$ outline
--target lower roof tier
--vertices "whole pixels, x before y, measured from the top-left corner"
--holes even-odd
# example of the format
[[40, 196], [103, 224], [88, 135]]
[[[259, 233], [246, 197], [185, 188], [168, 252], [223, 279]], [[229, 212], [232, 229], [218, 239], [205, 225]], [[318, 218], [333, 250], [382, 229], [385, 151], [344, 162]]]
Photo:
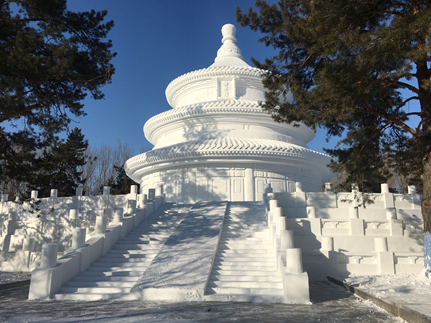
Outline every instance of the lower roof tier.
[[195, 104], [161, 113], [148, 120], [144, 127], [145, 136], [157, 149], [191, 141], [204, 140], [228, 137], [233, 137], [276, 140], [305, 147], [307, 143], [316, 135], [314, 130], [300, 123], [296, 125], [274, 122], [270, 115], [259, 106], [258, 102], [235, 100], [220, 100]]
[[274, 140], [237, 138], [220, 138], [214, 139], [188, 142], [152, 150], [129, 159], [125, 164], [125, 168], [127, 175], [137, 182], [141, 182], [141, 178], [146, 174], [154, 171], [159, 168], [168, 167], [175, 165], [191, 163], [204, 163], [211, 160], [231, 162], [234, 160], [252, 160], [256, 162], [273, 163], [299, 164], [304, 163], [311, 164], [325, 182], [333, 174], [327, 166], [330, 162], [330, 157], [324, 154], [311, 150], [307, 148]]

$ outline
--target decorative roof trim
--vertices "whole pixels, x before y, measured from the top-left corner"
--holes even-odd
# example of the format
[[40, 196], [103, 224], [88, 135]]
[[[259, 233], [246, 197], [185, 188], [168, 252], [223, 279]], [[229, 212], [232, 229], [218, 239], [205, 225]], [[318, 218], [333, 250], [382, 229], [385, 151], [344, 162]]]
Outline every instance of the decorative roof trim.
[[151, 133], [163, 124], [168, 123], [185, 118], [198, 115], [211, 114], [239, 114], [243, 115], [246, 114], [265, 115], [269, 116], [268, 112], [264, 111], [257, 102], [236, 100], [224, 100], [220, 101], [212, 101], [197, 103], [166, 111], [159, 114], [149, 119], [144, 126], [144, 132], [146, 135]]
[[238, 76], [261, 77], [266, 71], [257, 68], [242, 66], [215, 66], [217, 67], [212, 67], [201, 69], [184, 74], [171, 81], [167, 87], [165, 93], [168, 103], [172, 106], [171, 99], [175, 92], [181, 88], [188, 83], [197, 81], [203, 78], [210, 78], [220, 76]]
[[258, 139], [230, 138], [221, 138], [217, 139], [213, 139], [179, 144], [150, 151], [134, 157], [128, 160], [125, 165], [126, 171], [130, 175], [137, 170], [148, 166], [169, 161], [173, 162], [180, 159], [187, 159], [199, 157], [228, 157], [232, 156], [241, 157], [245, 156], [250, 157], [265, 157], [294, 158], [300, 160], [305, 160], [318, 164], [315, 166], [322, 166], [328, 164], [331, 158], [327, 155], [305, 148], [280, 142], [272, 140]]

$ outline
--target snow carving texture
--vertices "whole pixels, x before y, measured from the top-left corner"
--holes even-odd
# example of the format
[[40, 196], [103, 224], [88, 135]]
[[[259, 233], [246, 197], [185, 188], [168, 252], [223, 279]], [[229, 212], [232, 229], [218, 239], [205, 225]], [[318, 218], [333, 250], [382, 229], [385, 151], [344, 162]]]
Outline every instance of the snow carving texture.
[[226, 210], [227, 202], [197, 203], [168, 239], [148, 268], [132, 289], [131, 292], [141, 293], [141, 299], [162, 299], [191, 300], [202, 300], [209, 276], [212, 269], [212, 264], [216, 253], [224, 217]]

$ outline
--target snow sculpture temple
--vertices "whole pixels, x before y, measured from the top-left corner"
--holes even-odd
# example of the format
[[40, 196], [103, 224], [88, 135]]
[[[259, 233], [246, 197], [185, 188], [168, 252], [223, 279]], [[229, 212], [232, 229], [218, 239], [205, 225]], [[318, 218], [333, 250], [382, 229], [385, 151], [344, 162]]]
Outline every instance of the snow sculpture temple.
[[[153, 150], [128, 160], [126, 167], [128, 175], [141, 184], [141, 193], [134, 184], [127, 195], [110, 195], [106, 186], [101, 196], [82, 196], [82, 189], [78, 189], [75, 197], [58, 198], [55, 189], [50, 198], [41, 199], [39, 207], [56, 212], [60, 230], [51, 230], [53, 221], [41, 218], [40, 225], [34, 227], [24, 224], [26, 213], [5, 200], [1, 205], [0, 215], [8, 213], [0, 243], [0, 250], [7, 252], [8, 259], [12, 259], [10, 251], [15, 251], [14, 261], [9, 261], [9, 268], [29, 268], [41, 264], [32, 273], [28, 299], [85, 300], [121, 299], [188, 301], [230, 301], [310, 304], [309, 280], [326, 280], [326, 276], [345, 277], [352, 275], [389, 275], [420, 272], [423, 267], [423, 224], [421, 210], [421, 197], [414, 187], [409, 187], [409, 194], [390, 194], [388, 184], [381, 184], [381, 192], [368, 195], [374, 202], [365, 207], [351, 198], [360, 192], [320, 192], [320, 184], [331, 175], [327, 166], [329, 157], [307, 149], [306, 144], [314, 137], [314, 132], [304, 126], [298, 128], [274, 122], [257, 104], [265, 98], [261, 80], [262, 71], [246, 65], [235, 43], [235, 26], [224, 25], [222, 43], [214, 64], [208, 68], [186, 74], [174, 80], [167, 88], [167, 100], [174, 109], [156, 116], [146, 123], [144, 130], [147, 137], [155, 146]], [[45, 243], [34, 253], [35, 238]], [[273, 193], [269, 188], [264, 192], [266, 184], [272, 184]], [[32, 191], [32, 197], [37, 200], [37, 191]], [[58, 259], [59, 247], [63, 255]], [[56, 237], [61, 230], [60, 242]], [[22, 250], [15, 249], [21, 244]]]
[[168, 202], [187, 202], [224, 200], [233, 201], [261, 201], [265, 186], [270, 183], [275, 192], [295, 192], [295, 182], [301, 182], [303, 191], [321, 191], [321, 184], [332, 176], [327, 166], [330, 160], [328, 156], [308, 149], [306, 145], [315, 135], [314, 131], [302, 125], [298, 127], [274, 122], [270, 115], [262, 110], [258, 102], [264, 100], [264, 90], [261, 80], [262, 70], [249, 66], [244, 60], [236, 43], [236, 27], [228, 24], [222, 27], [223, 40], [214, 63], [209, 67], [185, 74], [172, 81], [166, 89], [166, 99], [173, 109], [155, 116], [148, 120], [144, 127], [145, 136], [154, 146], [153, 150], [134, 157], [128, 160], [125, 166], [128, 176], [140, 184], [141, 190], [146, 192], [150, 188], [162, 185]]

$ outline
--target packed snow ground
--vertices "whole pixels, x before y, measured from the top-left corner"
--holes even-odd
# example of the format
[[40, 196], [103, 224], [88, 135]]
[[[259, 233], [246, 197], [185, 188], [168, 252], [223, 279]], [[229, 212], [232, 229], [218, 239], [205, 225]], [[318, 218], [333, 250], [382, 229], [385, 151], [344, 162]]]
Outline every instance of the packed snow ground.
[[[389, 300], [395, 303], [408, 307], [431, 317], [431, 281], [422, 274], [406, 274], [404, 275], [374, 275], [354, 276], [344, 279], [350, 286], [356, 287], [378, 298]], [[170, 303], [162, 302], [147, 305], [153, 309], [159, 308], [158, 315], [149, 315], [140, 311], [142, 304], [137, 300], [134, 305], [126, 306], [130, 312], [129, 316], [123, 312], [118, 316], [109, 314], [102, 310], [114, 304], [121, 307], [121, 302], [112, 301], [100, 306], [102, 311], [89, 313], [89, 318], [81, 311], [79, 322], [89, 322], [96, 318], [98, 322], [111, 322], [120, 319], [125, 322], [136, 322], [140, 321], [157, 322], [163, 320], [180, 322], [185, 321], [198, 321], [210, 318], [209, 313], [204, 315], [201, 311], [207, 306], [211, 307], [212, 302], [198, 302], [202, 305], [191, 303], [183, 303], [184, 309], [174, 314], [169, 307]], [[329, 283], [312, 283], [310, 287], [314, 305], [319, 307], [326, 302], [331, 302], [339, 297], [329, 297], [326, 292], [338, 294], [342, 299], [342, 288]], [[0, 314], [0, 318], [7, 319], [6, 322], [17, 322], [21, 320], [34, 321], [43, 321], [49, 318], [53, 322], [57, 322], [58, 315], [49, 315], [45, 312], [43, 316], [29, 317], [21, 313], [17, 316], [4, 316]], [[27, 275], [0, 271], [0, 284], [4, 284], [29, 279]], [[370, 311], [385, 312], [370, 302], [351, 296], [352, 298], [347, 306], [358, 306], [364, 308], [369, 307]], [[382, 316], [378, 322], [405, 322], [400, 318]], [[241, 307], [240, 303], [230, 304], [226, 303], [226, 309], [231, 308], [235, 312], [234, 308]], [[67, 318], [67, 314], [58, 321], [76, 321], [77, 317]], [[19, 298], [23, 301], [25, 296], [17, 288], [15, 293], [21, 293]], [[254, 311], [255, 318], [264, 318]], [[342, 313], [334, 314], [339, 318], [343, 317]], [[265, 304], [269, 306], [283, 306], [282, 304], [274, 305]], [[70, 303], [78, 306], [79, 302], [70, 302]], [[189, 311], [193, 312], [189, 315], [182, 315]], [[196, 311], [201, 313], [194, 317], [192, 313], [197, 314]], [[175, 309], [179, 304], [172, 303]], [[215, 306], [220, 309], [221, 303]], [[58, 307], [61, 303], [55, 302]], [[27, 305], [22, 305], [29, 306], [28, 302], [24, 301]], [[83, 321], [82, 314], [86, 317]], [[97, 305], [97, 301], [91, 304]], [[248, 302], [243, 305], [247, 307]], [[304, 309], [302, 305], [297, 305]], [[264, 305], [255, 305], [259, 307]]]
[[405, 321], [379, 308], [369, 301], [364, 300], [353, 295], [344, 288], [327, 281], [310, 283], [310, 295], [313, 305], [274, 304], [225, 302], [176, 302], [135, 300], [131, 301], [120, 301], [116, 300], [106, 301], [28, 301], [28, 286], [0, 291], [0, 322], [10, 323], [33, 322], [69, 323], [86, 322], [102, 323], [123, 322], [127, 323], [144, 322], [158, 323], [163, 322], [254, 322], [271, 323], [278, 322], [301, 323], [318, 323], [325, 322], [338, 323], [361, 322], [388, 323], [399, 323]]
[[431, 318], [431, 281], [422, 274], [406, 274], [402, 275], [375, 275], [353, 276], [345, 279], [345, 282], [354, 287], [356, 287], [378, 298], [389, 300], [395, 303], [406, 306], [421, 313], [426, 315]]

